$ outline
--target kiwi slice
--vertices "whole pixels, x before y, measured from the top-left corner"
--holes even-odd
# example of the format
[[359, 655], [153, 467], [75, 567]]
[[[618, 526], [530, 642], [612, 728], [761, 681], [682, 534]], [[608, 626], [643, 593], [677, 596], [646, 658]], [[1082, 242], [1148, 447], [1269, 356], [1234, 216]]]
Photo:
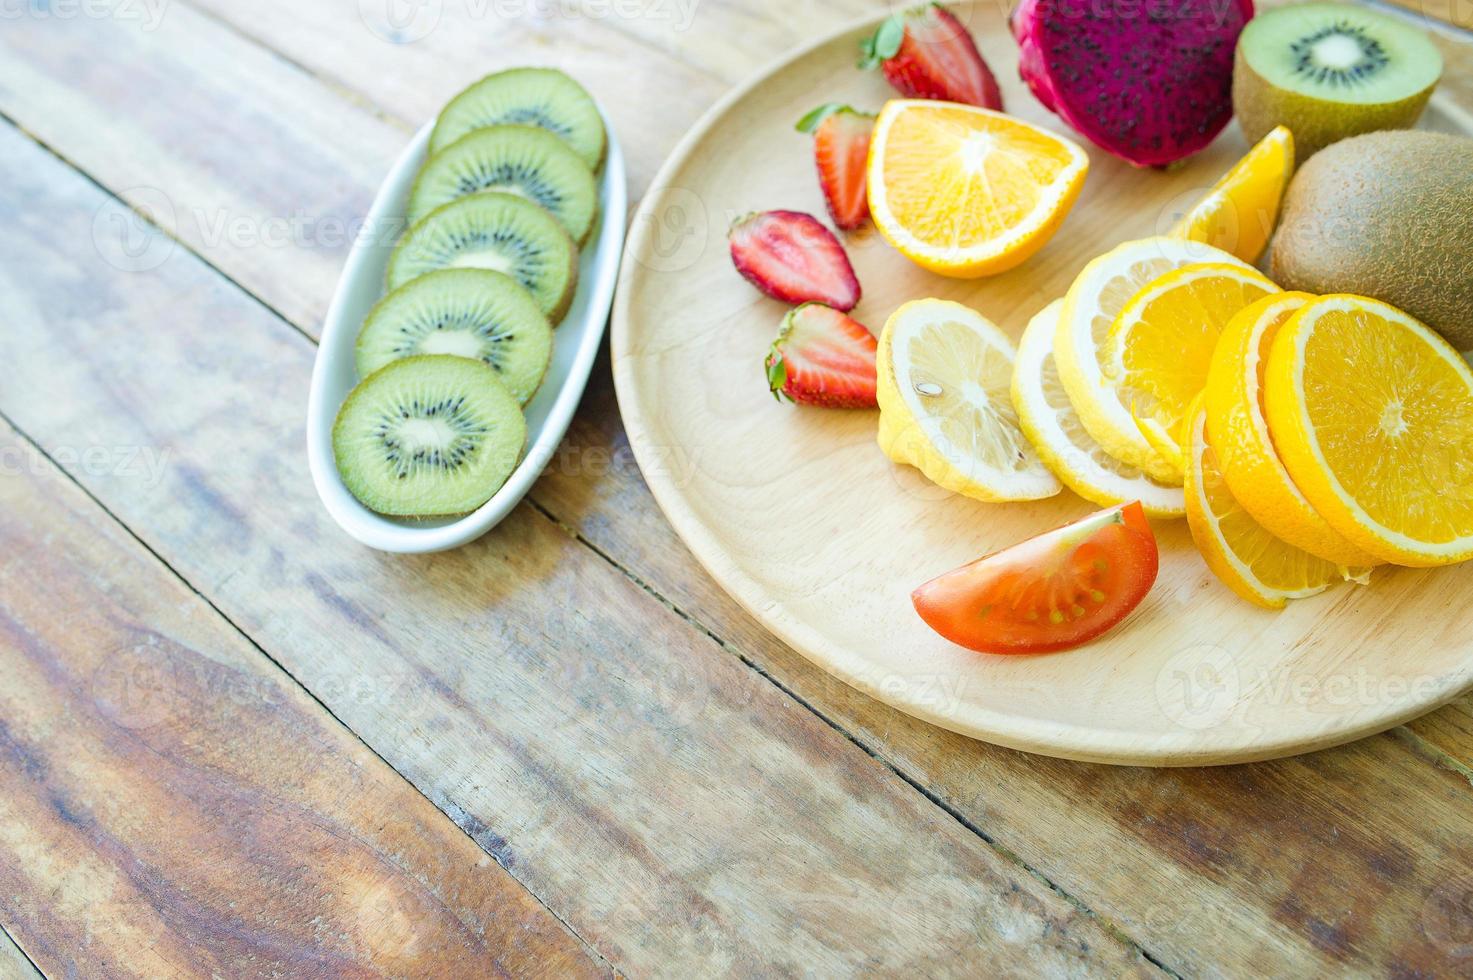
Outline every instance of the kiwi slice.
[[434, 209], [466, 195], [489, 189], [518, 194], [549, 211], [580, 245], [586, 239], [593, 221], [597, 202], [597, 190], [592, 172], [569, 146], [545, 130], [525, 125], [500, 125], [474, 131], [430, 158], [418, 175], [409, 199], [407, 219], [414, 224]]
[[340, 409], [333, 430], [333, 447], [343, 484], [364, 504], [380, 514], [413, 517], [447, 516], [471, 512], [490, 498], [514, 470], [526, 439], [526, 424], [518, 403], [489, 366], [471, 359], [447, 355], [425, 355], [394, 361], [366, 378], [350, 393]]
[[563, 139], [594, 172], [598, 169], [604, 157], [606, 139], [602, 119], [592, 98], [577, 82], [558, 70], [545, 68], [516, 68], [490, 75], [473, 84], [452, 99], [441, 112], [431, 136], [431, 153], [439, 152], [474, 130], [500, 124], [520, 124], [540, 127]]
[[1334, 3], [1309, 3], [1263, 11], [1245, 26], [1238, 43], [1233, 84], [1234, 109], [1246, 137], [1254, 143], [1279, 124], [1290, 128], [1300, 160], [1331, 143], [1350, 136], [1378, 130], [1411, 128], [1420, 116], [1442, 72], [1441, 54], [1424, 34], [1394, 18], [1363, 7]]
[[446, 269], [418, 277], [383, 298], [369, 313], [360, 331], [356, 348], [358, 375], [365, 378], [394, 360], [424, 354], [447, 354], [480, 360], [489, 366], [522, 406], [528, 403], [540, 385], [549, 365], [553, 339], [552, 327], [530, 294], [507, 276], [485, 269]]
[[395, 248], [388, 262], [387, 285], [391, 291], [426, 273], [445, 268], [481, 268], [505, 273], [531, 294], [552, 323], [559, 321], [570, 303], [577, 277], [577, 247], [567, 232], [547, 211], [517, 195], [489, 190], [461, 198], [436, 209], [409, 230]]

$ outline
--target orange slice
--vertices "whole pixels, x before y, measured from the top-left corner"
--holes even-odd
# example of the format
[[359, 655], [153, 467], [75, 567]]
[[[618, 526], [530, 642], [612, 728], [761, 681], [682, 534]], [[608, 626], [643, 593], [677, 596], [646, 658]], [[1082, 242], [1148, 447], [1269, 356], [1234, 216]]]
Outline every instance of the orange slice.
[[972, 106], [929, 100], [895, 100], [886, 104], [876, 121], [868, 156], [867, 189], [871, 217], [883, 236], [906, 257], [932, 272], [968, 279], [1001, 272], [1026, 260], [1051, 237], [1078, 196], [1089, 165], [1084, 151], [1074, 142], [1005, 114]]
[[1442, 565], [1473, 558], [1473, 369], [1445, 340], [1408, 314], [1372, 298], [1330, 294], [1302, 307], [1279, 331], [1270, 351], [1265, 377], [1265, 405], [1271, 436], [1295, 484], [1334, 530], [1361, 549], [1385, 561], [1412, 566]]
[[1280, 125], [1265, 136], [1216, 183], [1170, 232], [1170, 236], [1210, 244], [1250, 263], [1256, 262], [1261, 255], [1276, 225], [1283, 196], [1296, 164], [1292, 132]]

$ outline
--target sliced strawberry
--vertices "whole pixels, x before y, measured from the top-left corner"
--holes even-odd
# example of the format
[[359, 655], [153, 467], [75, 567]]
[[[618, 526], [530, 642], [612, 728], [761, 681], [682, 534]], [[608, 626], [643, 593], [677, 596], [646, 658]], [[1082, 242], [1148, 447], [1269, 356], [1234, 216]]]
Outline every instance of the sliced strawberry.
[[999, 86], [966, 28], [944, 7], [933, 3], [910, 9], [886, 19], [872, 35], [861, 42], [860, 68], [869, 69], [879, 66], [894, 88], [907, 97], [961, 102], [996, 110], [1003, 109]]
[[814, 217], [802, 212], [776, 210], [749, 214], [733, 224], [728, 235], [732, 260], [737, 270], [765, 294], [788, 303], [820, 302], [844, 311], [852, 309], [860, 301], [860, 286], [844, 250], [833, 234]]
[[790, 311], [785, 317], [765, 361], [770, 389], [779, 400], [785, 396], [796, 403], [835, 408], [873, 408], [877, 406], [876, 340], [867, 328], [842, 312], [817, 303], [806, 303]]
[[825, 196], [828, 209], [837, 227], [850, 230], [860, 227], [869, 216], [866, 194], [866, 166], [869, 144], [875, 117], [844, 105], [829, 103], [810, 112], [797, 123], [797, 130], [814, 134], [815, 159], [821, 188]]

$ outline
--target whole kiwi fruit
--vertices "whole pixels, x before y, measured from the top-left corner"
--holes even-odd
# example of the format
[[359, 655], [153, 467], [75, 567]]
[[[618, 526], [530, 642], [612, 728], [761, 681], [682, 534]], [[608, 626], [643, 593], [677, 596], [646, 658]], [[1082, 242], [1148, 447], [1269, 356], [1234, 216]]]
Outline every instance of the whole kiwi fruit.
[[1370, 296], [1403, 309], [1443, 335], [1460, 351], [1473, 351], [1473, 139], [1426, 131], [1388, 131], [1357, 136], [1332, 144], [1303, 164], [1289, 186], [1271, 252], [1271, 277], [1285, 289], [1319, 294], [1341, 292]]

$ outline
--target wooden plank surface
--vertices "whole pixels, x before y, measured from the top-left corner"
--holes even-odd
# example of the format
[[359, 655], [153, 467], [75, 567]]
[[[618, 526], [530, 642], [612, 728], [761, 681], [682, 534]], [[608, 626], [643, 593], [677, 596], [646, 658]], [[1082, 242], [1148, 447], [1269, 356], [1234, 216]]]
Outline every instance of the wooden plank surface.
[[[1181, 973], [1326, 972], [1419, 963], [1431, 973], [1456, 972], [1463, 962], [1447, 903], [1466, 872], [1466, 777], [1455, 766], [1471, 757], [1466, 704], [1441, 712], [1407, 732], [1306, 761], [1205, 774], [1125, 773], [1037, 760], [948, 736], [853, 693], [771, 640], [696, 569], [647, 496], [618, 424], [603, 363], [563, 451], [534, 493], [538, 504], [715, 634], [732, 654], [749, 659], [940, 799], [947, 807]], [[409, 675], [411, 698], [432, 681], [393, 650], [449, 632], [424, 611], [381, 608], [376, 597], [408, 589], [415, 598], [447, 584], [485, 595], [486, 568], [510, 548], [548, 548], [517, 593], [560, 588], [566, 601], [583, 594], [559, 568], [578, 547], [542, 530], [488, 540], [467, 556], [397, 562], [346, 550], [274, 456], [226, 464], [227, 453], [193, 448], [240, 432], [225, 418], [260, 395], [260, 378], [222, 382], [221, 359], [248, 355], [269, 366], [301, 356], [284, 341], [224, 352], [192, 333], [149, 350], [164, 364], [204, 362], [200, 377], [158, 386], [138, 361], [114, 377], [102, 352], [144, 326], [138, 311], [187, 331], [238, 325], [230, 289], [199, 274], [134, 291], [132, 279], [77, 269], [36, 275], [35, 261], [10, 268], [29, 346], [50, 350], [36, 369], [70, 376], [66, 391], [89, 390], [74, 411], [39, 425], [57, 446], [137, 444], [192, 447], [167, 491], [105, 473], [78, 473], [131, 524], [271, 647], [292, 653], [295, 674], [351, 715], [350, 724], [414, 762], [415, 781], [490, 848], [515, 855], [537, 880], [555, 879], [583, 913], [601, 911], [599, 901], [565, 881], [576, 872], [577, 848], [542, 848], [540, 834], [597, 833], [561, 814], [587, 780], [599, 780], [601, 801], [629, 777], [601, 755], [554, 791], [537, 784], [546, 774], [505, 783], [521, 795], [508, 799], [463, 752], [486, 738], [473, 721], [428, 711], [361, 706], [363, 669], [333, 643], [384, 623], [392, 635], [370, 662], [370, 687], [392, 692]], [[245, 10], [211, 0], [216, 13], [312, 68], [315, 80], [272, 57], [258, 58], [175, 4], [153, 44], [97, 23], [6, 26], [0, 107], [110, 188], [146, 205], [139, 180], [209, 214], [355, 216], [411, 125], [433, 111], [437, 99], [505, 54], [478, 31], [473, 49], [459, 29], [395, 47], [354, 25], [351, 5], [295, 5], [276, 0]], [[622, 657], [572, 705], [605, 731], [604, 754], [631, 729], [701, 713], [715, 693], [750, 708], [748, 722], [787, 738], [790, 713], [761, 710], [741, 694], [766, 680], [710, 680], [711, 650], [684, 638], [659, 675], [633, 671]], [[609, 61], [606, 103], [635, 83], [659, 109], [635, 165], [637, 187], [720, 83], [679, 66], [715, 62], [733, 40], [707, 26], [705, 5], [689, 31], [647, 35], [648, 71], [618, 73], [625, 56]], [[304, 328], [312, 331], [336, 272], [325, 239], [276, 248], [199, 233], [191, 244]], [[663, 952], [730, 951], [724, 931], [700, 921], [710, 942], [680, 947], [669, 937], [696, 927], [659, 916], [648, 926], [626, 911], [605, 925], [597, 941], [639, 964]], [[586, 668], [558, 649], [560, 615], [468, 618], [472, 638], [519, 637], [523, 666]], [[61, 341], [40, 329], [60, 308], [76, 319], [120, 317], [80, 344], [92, 365], [69, 364]], [[777, 45], [835, 17], [821, 4], [751, 16]], [[833, 896], [816, 880], [795, 900], [787, 868], [738, 895], [745, 901], [788, 901], [813, 911]], [[622, 636], [643, 636], [645, 611], [615, 618], [601, 608], [570, 631], [586, 655], [602, 648], [611, 617]], [[253, 421], [287, 445], [300, 442], [294, 411], [272, 409]], [[560, 55], [564, 23], [522, 34], [542, 61]], [[238, 149], [243, 132], [306, 146], [308, 167], [274, 145]], [[270, 400], [302, 399], [301, 368], [269, 383]], [[932, 893], [904, 881], [886, 892], [905, 914]], [[178, 90], [171, 113], [129, 115], [138, 100]], [[490, 662], [436, 667], [472, 689]], [[1360, 825], [1373, 829], [1318, 875], [1323, 856]], [[639, 890], [642, 905], [687, 893], [667, 883]], [[201, 154], [191, 135], [203, 125], [221, 146], [219, 158]], [[353, 160], [320, 146], [321, 118]], [[508, 688], [515, 704], [540, 689], [526, 677]], [[142, 61], [156, 85], [126, 94]], [[960, 910], [950, 906], [919, 932], [932, 936]], [[1249, 840], [1267, 824], [1286, 839], [1282, 846]], [[652, 689], [615, 701], [628, 684], [623, 669]], [[93, 308], [73, 293], [112, 283]], [[1408, 874], [1381, 834], [1413, 853]], [[31, 398], [52, 392], [47, 376], [25, 382]], [[292, 487], [264, 506], [252, 485], [268, 488]], [[720, 79], [734, 82], [747, 67], [721, 62]], [[346, 85], [356, 96], [325, 98], [318, 88]], [[374, 105], [395, 116], [373, 133]], [[613, 823], [639, 819], [621, 800]], [[271, 522], [310, 539], [305, 548]], [[312, 26], [293, 35], [294, 16]], [[812, 935], [811, 913], [796, 932]], [[889, 954], [900, 941], [880, 934]]]
[[607, 972], [566, 928], [457, 828], [325, 712], [49, 463], [5, 426], [0, 432], [0, 674], [0, 916], [43, 970], [54, 976], [362, 975], [451, 973], [593, 975]]
[[12, 297], [13, 317], [0, 340], [0, 359], [28, 364], [24, 379], [0, 392], [0, 410], [53, 454], [88, 447], [151, 447], [166, 461], [152, 475], [78, 461], [67, 469], [173, 566], [620, 971], [645, 972], [681, 962], [737, 971], [965, 970], [981, 956], [1003, 970], [1116, 974], [1154, 971], [1136, 948], [1001, 854], [531, 507], [523, 506], [482, 542], [451, 553], [411, 558], [367, 552], [341, 536], [315, 502], [302, 452], [302, 409], [313, 349], [302, 336], [181, 249], [147, 273], [122, 273], [77, 243], [111, 213], [101, 192], [12, 130], [0, 133], [0, 167], [15, 177], [0, 193], [0, 214], [15, 232], [0, 244], [0, 286]]
[[40, 980], [41, 975], [4, 931], [0, 929], [0, 980]]

